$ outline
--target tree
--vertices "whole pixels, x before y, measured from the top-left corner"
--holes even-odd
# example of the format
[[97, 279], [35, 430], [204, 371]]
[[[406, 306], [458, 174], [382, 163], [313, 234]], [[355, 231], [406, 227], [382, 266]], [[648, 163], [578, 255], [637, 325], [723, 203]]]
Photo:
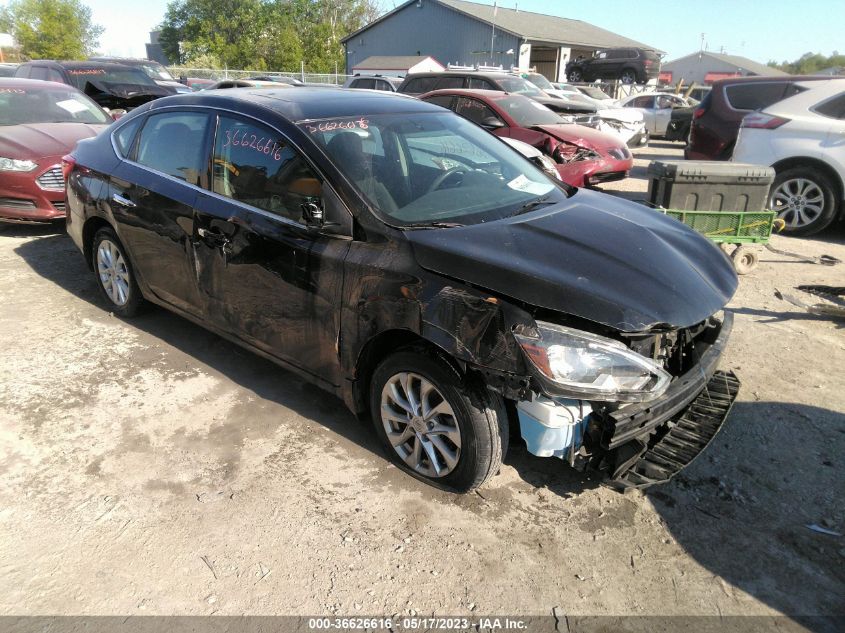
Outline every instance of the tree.
[[845, 66], [845, 55], [838, 54], [838, 51], [833, 51], [832, 55], [828, 57], [818, 53], [807, 52], [798, 59], [792, 62], [784, 61], [780, 64], [773, 60], [768, 62], [768, 66], [777, 68], [791, 74], [814, 74], [821, 70], [832, 67], [841, 67]]
[[92, 54], [99, 43], [99, 37], [103, 31], [102, 27], [93, 23], [91, 9], [77, 0], [13, 0], [0, 14], [0, 25], [6, 25], [1, 30], [9, 30], [20, 46], [22, 55], [30, 59], [83, 59]]
[[169, 4], [161, 29], [159, 41], [168, 58], [179, 63], [193, 65], [199, 58], [217, 60], [225, 67], [261, 70], [299, 70], [300, 62], [304, 60], [310, 72], [333, 72], [336, 64], [342, 68], [344, 63], [343, 48], [339, 40], [378, 16], [379, 8], [375, 0], [174, 0]]

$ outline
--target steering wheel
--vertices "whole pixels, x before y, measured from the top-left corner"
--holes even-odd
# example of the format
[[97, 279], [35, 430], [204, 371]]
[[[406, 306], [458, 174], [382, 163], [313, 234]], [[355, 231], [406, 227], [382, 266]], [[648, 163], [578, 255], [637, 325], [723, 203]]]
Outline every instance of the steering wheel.
[[437, 190], [451, 177], [458, 174], [464, 174], [468, 171], [465, 167], [457, 166], [447, 170], [435, 178], [429, 187], [426, 193], [430, 193]]

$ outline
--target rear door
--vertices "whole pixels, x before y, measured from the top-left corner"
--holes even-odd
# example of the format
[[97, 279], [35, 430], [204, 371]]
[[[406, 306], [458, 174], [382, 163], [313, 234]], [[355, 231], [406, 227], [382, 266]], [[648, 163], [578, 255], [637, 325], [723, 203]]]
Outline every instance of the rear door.
[[129, 149], [128, 159], [120, 163], [110, 179], [107, 198], [121, 238], [134, 261], [139, 263], [139, 275], [157, 297], [179, 308], [194, 314], [201, 314], [203, 306], [197, 291], [193, 266], [193, 207], [200, 188], [208, 182], [208, 153], [210, 142], [209, 116], [203, 111], [175, 110], [147, 116], [133, 147]]
[[334, 385], [339, 384], [337, 346], [339, 337], [343, 262], [349, 247], [351, 230], [330, 232], [308, 226], [303, 215], [305, 205], [316, 204], [351, 227], [351, 216], [309, 161], [279, 132], [252, 119], [220, 113], [213, 150], [210, 191], [200, 195], [195, 203], [194, 238], [197, 283], [213, 324], [260, 349]]

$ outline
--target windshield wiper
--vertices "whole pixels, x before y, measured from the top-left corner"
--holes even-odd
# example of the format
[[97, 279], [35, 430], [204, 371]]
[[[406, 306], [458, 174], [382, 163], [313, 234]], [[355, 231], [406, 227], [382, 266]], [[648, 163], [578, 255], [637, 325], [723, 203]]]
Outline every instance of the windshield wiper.
[[419, 229], [440, 228], [450, 228], [463, 227], [464, 224], [452, 222], [439, 222], [436, 221], [432, 222], [416, 224], [404, 227], [403, 228], [411, 230]]
[[557, 204], [556, 201], [549, 200], [549, 195], [535, 199], [521, 206], [511, 217], [519, 215], [527, 212], [536, 208], [540, 206]]

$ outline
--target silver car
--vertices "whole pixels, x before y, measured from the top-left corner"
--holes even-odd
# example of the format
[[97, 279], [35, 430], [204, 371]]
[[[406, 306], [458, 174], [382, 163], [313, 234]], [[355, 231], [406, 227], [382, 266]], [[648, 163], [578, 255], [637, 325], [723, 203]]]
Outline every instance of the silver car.
[[651, 93], [629, 96], [618, 101], [619, 107], [630, 108], [642, 112], [646, 127], [651, 136], [665, 137], [671, 118], [672, 110], [677, 108], [690, 107], [693, 103], [681, 96], [669, 93]]

